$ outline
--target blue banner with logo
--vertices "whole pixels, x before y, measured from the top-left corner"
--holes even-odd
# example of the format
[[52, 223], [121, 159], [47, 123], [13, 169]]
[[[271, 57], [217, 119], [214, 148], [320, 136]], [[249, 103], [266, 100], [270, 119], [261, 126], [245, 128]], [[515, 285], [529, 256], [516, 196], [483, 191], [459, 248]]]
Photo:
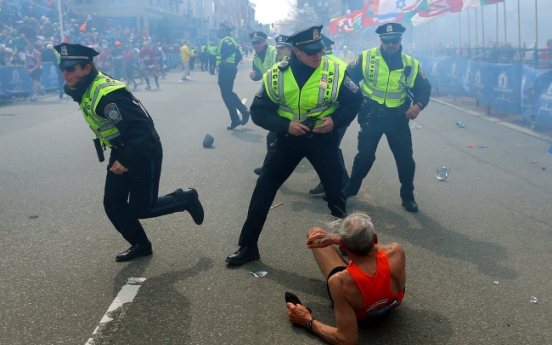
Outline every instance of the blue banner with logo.
[[[0, 67], [0, 97], [25, 96], [30, 95], [33, 91], [33, 83], [31, 78], [24, 66], [20, 65], [16, 66], [4, 66]], [[54, 63], [44, 63], [40, 82], [42, 86], [44, 86], [46, 90], [57, 89], [59, 84], [58, 77], [59, 69]]]
[[498, 64], [478, 62], [457, 57], [422, 57], [418, 58], [429, 81], [438, 91], [449, 95], [473, 97], [481, 103], [500, 111], [523, 116], [526, 121], [533, 121], [537, 125], [548, 127], [552, 127], [552, 70], [540, 71], [521, 64]]

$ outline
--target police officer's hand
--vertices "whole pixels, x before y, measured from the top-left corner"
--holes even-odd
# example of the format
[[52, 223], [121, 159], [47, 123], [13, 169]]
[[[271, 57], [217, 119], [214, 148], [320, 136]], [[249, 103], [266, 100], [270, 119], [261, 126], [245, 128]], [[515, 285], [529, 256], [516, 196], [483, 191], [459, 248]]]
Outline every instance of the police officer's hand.
[[256, 71], [251, 71], [250, 74], [249, 73], [251, 79], [254, 79], [256, 76]]
[[327, 133], [333, 130], [334, 126], [333, 120], [332, 118], [328, 116], [329, 117], [323, 117], [318, 119], [325, 122], [324, 123], [317, 126], [313, 129], [314, 134], [315, 133]]
[[419, 114], [421, 110], [420, 106], [417, 104], [415, 104], [409, 108], [406, 113], [406, 117], [411, 120], [412, 120], [416, 119]]
[[309, 132], [309, 128], [303, 124], [302, 123], [301, 121], [297, 120], [292, 120], [289, 125], [289, 126], [288, 130], [289, 134], [296, 136], [300, 136], [308, 132]]
[[122, 174], [127, 171], [129, 170], [117, 161], [116, 160], [110, 169], [110, 171], [117, 175]]

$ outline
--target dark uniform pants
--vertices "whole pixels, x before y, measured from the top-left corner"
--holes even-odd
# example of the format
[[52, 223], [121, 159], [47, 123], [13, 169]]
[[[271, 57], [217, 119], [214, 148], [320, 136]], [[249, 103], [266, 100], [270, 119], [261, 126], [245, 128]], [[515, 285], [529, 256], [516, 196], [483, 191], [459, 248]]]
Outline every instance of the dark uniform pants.
[[415, 164], [413, 157], [412, 141], [409, 125], [409, 121], [404, 114], [395, 114], [385, 116], [371, 115], [361, 126], [361, 130], [358, 135], [358, 154], [355, 156], [351, 176], [349, 182], [344, 191], [345, 196], [353, 196], [357, 194], [361, 186], [363, 180], [370, 170], [376, 158], [375, 154], [379, 141], [384, 133], [395, 159], [398, 171], [399, 179], [401, 184], [400, 195], [403, 200], [413, 200]]
[[346, 202], [341, 192], [342, 185], [341, 181], [342, 173], [342, 166], [339, 160], [337, 141], [337, 134], [332, 132], [327, 134], [313, 134], [311, 138], [278, 135], [277, 139], [274, 144], [270, 146], [263, 165], [263, 171], [258, 180], [249, 205], [248, 215], [240, 235], [239, 246], [252, 246], [256, 245], [271, 206], [277, 192], [281, 185], [287, 180], [301, 160], [305, 157], [309, 160], [319, 176], [325, 188], [328, 201], [328, 206], [333, 216], [341, 218], [346, 217]]
[[237, 113], [239, 109], [242, 114], [248, 111], [246, 106], [242, 103], [237, 94], [233, 92], [234, 81], [237, 73], [237, 65], [229, 63], [219, 64], [219, 69], [218, 82], [223, 100], [229, 112], [230, 117], [232, 125], [238, 125], [242, 123]]
[[209, 54], [209, 70], [210, 74], [214, 75], [214, 73], [216, 65], [216, 55]]
[[119, 175], [109, 171], [113, 163], [117, 160], [118, 152], [112, 149], [106, 179], [104, 195], [104, 206], [106, 214], [116, 229], [131, 245], [148, 243], [148, 239], [139, 219], [151, 218], [186, 210], [189, 206], [186, 194], [180, 189], [162, 197], [158, 197], [159, 182], [161, 173], [162, 157], [162, 148], [160, 142], [156, 149], [157, 153], [150, 158], [137, 160], [131, 165], [127, 167], [128, 171]]

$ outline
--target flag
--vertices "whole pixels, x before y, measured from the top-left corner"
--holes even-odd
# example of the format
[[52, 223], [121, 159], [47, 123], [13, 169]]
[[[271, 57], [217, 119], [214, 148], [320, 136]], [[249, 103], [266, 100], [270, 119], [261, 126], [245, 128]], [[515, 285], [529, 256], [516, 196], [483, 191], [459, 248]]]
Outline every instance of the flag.
[[423, 0], [416, 10], [418, 11], [415, 15], [411, 16], [412, 12], [409, 13], [410, 20], [414, 26], [422, 24], [430, 20], [442, 17], [452, 13], [464, 11], [473, 8], [477, 8], [486, 5], [504, 2], [504, 0]]

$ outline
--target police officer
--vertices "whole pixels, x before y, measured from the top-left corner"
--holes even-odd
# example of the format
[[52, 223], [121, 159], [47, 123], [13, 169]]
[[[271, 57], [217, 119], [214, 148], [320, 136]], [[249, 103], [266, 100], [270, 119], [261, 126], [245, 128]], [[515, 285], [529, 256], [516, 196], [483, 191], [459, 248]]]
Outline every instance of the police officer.
[[255, 53], [253, 57], [253, 63], [252, 65], [253, 69], [250, 73], [250, 78], [255, 81], [261, 80], [264, 73], [272, 67], [277, 61], [277, 51], [275, 47], [267, 44], [266, 40], [267, 36], [264, 32], [260, 31], [255, 31], [248, 36], [250, 36]]
[[326, 189], [329, 210], [333, 216], [341, 218], [346, 215], [345, 200], [341, 192], [342, 167], [338, 155], [338, 138], [337, 129], [348, 125], [354, 118], [362, 102], [362, 96], [358, 87], [347, 75], [345, 67], [321, 57], [325, 47], [321, 35], [322, 25], [301, 30], [293, 34], [288, 40], [293, 46], [292, 55], [272, 67], [263, 77], [263, 85], [254, 98], [251, 108], [254, 123], [270, 131], [276, 132], [277, 138], [275, 143], [270, 147], [251, 199], [247, 218], [241, 232], [239, 241], [240, 249], [226, 258], [226, 262], [233, 265], [240, 265], [260, 258], [257, 242], [271, 205], [279, 188], [287, 179], [301, 160], [305, 157], [309, 160], [317, 172]]
[[99, 72], [94, 66], [93, 57], [99, 54], [93, 49], [77, 44], [63, 43], [54, 47], [60, 54], [59, 66], [66, 82], [65, 92], [79, 104], [86, 121], [96, 136], [95, 142], [99, 158], [103, 162], [103, 151], [107, 145], [111, 150], [105, 185], [104, 204], [105, 212], [114, 226], [131, 245], [129, 249], [116, 256], [116, 261], [127, 261], [152, 254], [152, 246], [139, 220], [187, 210], [196, 224], [201, 224], [205, 216], [196, 190], [192, 188], [185, 191], [179, 189], [163, 197], [157, 197], [162, 161], [162, 147], [151, 117], [137, 99], [131, 94], [123, 83]]
[[363, 52], [347, 69], [355, 82], [361, 82], [361, 88], [366, 100], [359, 113], [358, 121], [362, 127], [358, 137], [358, 153], [354, 159], [350, 180], [344, 191], [345, 197], [353, 196], [357, 194], [363, 180], [368, 173], [375, 159], [375, 154], [380, 138], [385, 134], [396, 161], [399, 178], [401, 184], [400, 193], [403, 207], [410, 212], [417, 212], [418, 206], [414, 197], [414, 183], [415, 163], [413, 157], [412, 142], [409, 124], [409, 120], [414, 120], [429, 102], [431, 91], [431, 85], [423, 73], [418, 60], [402, 52], [402, 33], [406, 30], [402, 25], [394, 23], [378, 26], [376, 33], [380, 35], [381, 46]]
[[[290, 37], [285, 35], [280, 35], [275, 38], [276, 43], [277, 61], [282, 61], [287, 55], [287, 57], [291, 56], [292, 47], [290, 43], [286, 42]], [[271, 131], [267, 135], [267, 150], [276, 139], [276, 133]], [[262, 166], [254, 169], [255, 174], [261, 175], [262, 171]]]
[[[324, 57], [330, 60], [345, 66], [348, 67], [346, 63], [334, 55], [333, 54], [332, 46], [335, 42], [328, 37], [322, 34], [322, 39], [326, 47], [326, 48], [323, 54]], [[341, 149], [339, 148], [340, 161], [343, 167], [343, 171], [342, 186], [344, 187], [348, 184], [349, 176], [346, 170], [345, 164]], [[316, 186], [309, 191], [310, 194], [320, 194], [324, 192], [324, 188], [321, 182]], [[338, 146], [339, 146], [346, 132], [348, 125], [338, 129]], [[325, 196], [322, 197], [325, 198]]]
[[[219, 67], [218, 82], [223, 100], [229, 112], [231, 123], [226, 129], [232, 130], [241, 125], [245, 125], [248, 121], [250, 116], [250, 112], [233, 90], [234, 82], [237, 72], [237, 65], [239, 62], [241, 54], [239, 52], [237, 43], [230, 35], [232, 28], [223, 23], [220, 23], [218, 33], [220, 39], [217, 50], [217, 64]], [[242, 119], [238, 118], [237, 109], [242, 113]]]

